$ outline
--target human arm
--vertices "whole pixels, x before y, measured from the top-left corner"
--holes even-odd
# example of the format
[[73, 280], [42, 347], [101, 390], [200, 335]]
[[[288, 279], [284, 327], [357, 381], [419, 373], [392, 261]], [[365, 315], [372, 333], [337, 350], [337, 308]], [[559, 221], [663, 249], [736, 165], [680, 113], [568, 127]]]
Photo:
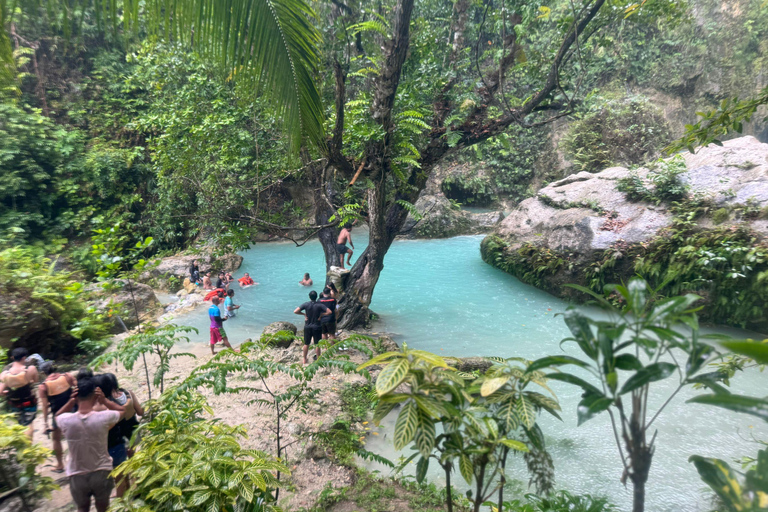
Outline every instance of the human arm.
[[48, 423], [49, 405], [47, 391], [47, 387], [44, 382], [38, 388], [38, 394], [43, 413], [44, 424], [47, 430], [49, 425]]
[[304, 306], [299, 306], [301, 307], [297, 307], [294, 311], [294, 314], [301, 315], [303, 315], [305, 319], [306, 322], [307, 318], [307, 317], [303, 310], [304, 310]]
[[144, 411], [143, 407], [141, 403], [133, 392], [134, 391], [129, 391], [130, 396], [132, 401], [135, 412], [140, 416], [144, 417]]
[[27, 379], [30, 384], [39, 382], [39, 374], [37, 368], [34, 366], [29, 366], [26, 371]]
[[64, 413], [68, 413], [72, 411], [76, 402], [77, 392], [78, 391], [74, 390], [71, 395], [69, 400], [67, 401], [65, 405], [60, 408], [54, 416], [57, 417]]
[[97, 403], [101, 404], [104, 407], [109, 410], [115, 411], [120, 413], [120, 419], [123, 419], [123, 415], [125, 408], [112, 401], [107, 399], [100, 388], [97, 388], [95, 392]]
[[351, 238], [351, 233], [348, 233], [347, 238], [350, 245], [352, 249], [354, 249], [354, 245]]

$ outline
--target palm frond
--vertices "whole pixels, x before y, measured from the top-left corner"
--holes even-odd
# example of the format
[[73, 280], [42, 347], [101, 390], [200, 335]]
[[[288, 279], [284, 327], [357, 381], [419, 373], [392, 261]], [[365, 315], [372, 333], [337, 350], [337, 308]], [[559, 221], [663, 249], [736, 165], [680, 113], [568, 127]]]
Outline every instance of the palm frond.
[[159, 0], [147, 4], [148, 16], [155, 21], [148, 24], [150, 28], [155, 27], [158, 35], [193, 45], [202, 55], [223, 66], [240, 79], [250, 80], [254, 90], [264, 91], [277, 109], [276, 115], [282, 122], [294, 150], [298, 150], [303, 134], [321, 148], [324, 143], [322, 102], [315, 83], [316, 66], [320, 58], [321, 35], [311, 23], [317, 16], [305, 0]]

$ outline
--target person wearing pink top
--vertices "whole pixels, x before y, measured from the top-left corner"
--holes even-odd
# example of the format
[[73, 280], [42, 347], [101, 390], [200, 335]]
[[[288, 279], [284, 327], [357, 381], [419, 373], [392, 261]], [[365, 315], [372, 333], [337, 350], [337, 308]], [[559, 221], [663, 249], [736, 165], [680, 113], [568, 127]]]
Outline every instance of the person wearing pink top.
[[[105, 512], [109, 506], [109, 498], [115, 483], [109, 475], [113, 468], [112, 461], [108, 451], [108, 431], [122, 419], [123, 407], [107, 399], [96, 385], [94, 378], [80, 378], [77, 391], [56, 415], [56, 421], [68, 444], [69, 456], [66, 472], [70, 482], [70, 492], [79, 512], [89, 512], [92, 495], [97, 512]], [[74, 406], [77, 400], [78, 412], [70, 413]], [[97, 410], [105, 407], [108, 410]]]

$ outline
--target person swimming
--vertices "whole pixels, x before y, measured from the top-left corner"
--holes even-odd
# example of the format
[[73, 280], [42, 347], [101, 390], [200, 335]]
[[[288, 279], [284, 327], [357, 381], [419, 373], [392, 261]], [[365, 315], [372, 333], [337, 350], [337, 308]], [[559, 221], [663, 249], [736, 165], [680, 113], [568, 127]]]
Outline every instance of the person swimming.
[[[340, 257], [340, 267], [345, 270], [344, 259], [344, 255], [347, 254], [347, 265], [351, 265], [351, 258], [353, 254], [354, 245], [351, 239], [352, 224], [347, 223], [342, 229], [337, 239], [337, 243], [336, 250]], [[353, 248], [351, 249], [347, 247], [346, 242]]]
[[313, 282], [311, 278], [309, 273], [305, 273], [303, 278], [299, 283], [300, 285], [305, 286], [312, 286]]
[[241, 287], [251, 286], [256, 284], [251, 277], [250, 277], [248, 273], [245, 273], [243, 277], [238, 279], [238, 281]]

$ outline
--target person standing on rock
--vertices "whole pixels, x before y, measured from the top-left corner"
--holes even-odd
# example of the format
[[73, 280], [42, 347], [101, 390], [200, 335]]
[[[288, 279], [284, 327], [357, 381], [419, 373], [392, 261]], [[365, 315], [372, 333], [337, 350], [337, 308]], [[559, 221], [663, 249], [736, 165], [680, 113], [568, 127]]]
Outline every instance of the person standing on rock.
[[336, 320], [335, 313], [337, 301], [332, 296], [331, 287], [325, 287], [319, 301], [323, 305], [327, 307], [331, 311], [331, 315], [321, 317], [321, 326], [322, 338], [327, 340], [328, 339], [335, 340], [336, 338], [335, 334], [336, 330]]
[[211, 299], [212, 303], [208, 311], [211, 322], [210, 327], [210, 346], [212, 355], [215, 355], [214, 346], [221, 341], [226, 348], [232, 348], [228, 340], [226, 333], [223, 328], [223, 322], [227, 319], [222, 317], [219, 307], [220, 301], [219, 297], [214, 297]]
[[28, 350], [22, 347], [17, 347], [11, 351], [12, 363], [8, 369], [0, 374], [0, 394], [5, 396], [12, 411], [16, 416], [20, 425], [29, 427], [27, 434], [31, 442], [33, 435], [33, 424], [37, 411], [37, 401], [32, 387], [39, 381], [37, 368], [27, 362]]
[[[351, 239], [352, 224], [348, 223], [342, 229], [337, 239], [337, 251], [340, 256], [340, 267], [345, 270], [344, 261], [344, 255], [347, 254], [347, 265], [351, 265], [351, 258], [353, 254], [354, 245]], [[347, 242], [353, 249], [349, 249], [346, 245]]]
[[[70, 492], [79, 512], [89, 512], [92, 498], [94, 497], [96, 512], [105, 512], [109, 506], [110, 494], [115, 484], [110, 474], [113, 468], [113, 462], [108, 451], [108, 433], [123, 417], [123, 408], [114, 402], [107, 400], [102, 391], [98, 389], [94, 377], [85, 377], [77, 381], [78, 390], [60, 410], [56, 415], [56, 421], [63, 433], [68, 445], [69, 457], [66, 472], [69, 479]], [[77, 401], [78, 410], [74, 413], [69, 412], [75, 407]], [[104, 407], [108, 410], [96, 410]]]
[[322, 338], [321, 317], [330, 316], [333, 312], [322, 304], [317, 302], [317, 294], [314, 290], [309, 293], [310, 301], [304, 303], [295, 309], [294, 313], [298, 315], [303, 315], [305, 319], [304, 334], [303, 361], [304, 365], [308, 364], [308, 353], [309, 345], [314, 341], [316, 347], [315, 360], [320, 356], [321, 352], [318, 344]]
[[[69, 400], [76, 386], [76, 379], [68, 373], [59, 373], [54, 363], [47, 361], [42, 364], [40, 369], [46, 377], [45, 381], [38, 387], [38, 394], [41, 404], [46, 432], [50, 431], [52, 440], [53, 449], [57, 464], [52, 472], [59, 473], [64, 471], [63, 459], [62, 437], [62, 432], [57, 424], [55, 415]], [[49, 409], [52, 417], [52, 430], [48, 423]]]

